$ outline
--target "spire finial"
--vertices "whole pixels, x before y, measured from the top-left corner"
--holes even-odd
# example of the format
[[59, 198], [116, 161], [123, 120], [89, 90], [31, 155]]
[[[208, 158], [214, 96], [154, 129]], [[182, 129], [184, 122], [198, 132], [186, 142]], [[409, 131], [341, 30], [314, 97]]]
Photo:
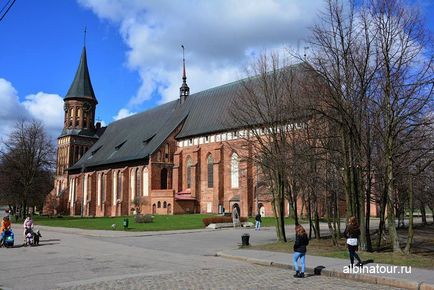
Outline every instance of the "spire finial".
[[183, 73], [182, 80], [183, 80], [182, 84], [180, 88], [180, 100], [181, 104], [184, 102], [189, 95], [189, 88], [186, 82], [187, 76], [186, 78], [185, 60], [185, 50], [184, 45], [181, 45], [183, 54]]
[[84, 46], [86, 46], [86, 38], [87, 30], [87, 26], [85, 26], [84, 31]]
[[183, 53], [183, 82], [186, 82], [186, 77], [185, 62], [185, 54], [184, 49], [185, 51], [184, 45], [181, 45]]

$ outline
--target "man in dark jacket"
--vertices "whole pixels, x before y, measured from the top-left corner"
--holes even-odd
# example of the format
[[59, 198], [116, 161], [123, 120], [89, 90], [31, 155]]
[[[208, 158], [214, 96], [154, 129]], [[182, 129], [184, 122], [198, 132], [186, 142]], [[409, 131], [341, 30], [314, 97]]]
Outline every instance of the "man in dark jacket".
[[258, 213], [255, 218], [256, 223], [255, 226], [255, 230], [260, 230], [262, 220], [261, 219], [261, 215], [262, 214]]
[[[296, 230], [296, 239], [294, 245], [294, 250], [293, 259], [294, 267], [296, 271], [296, 273], [293, 277], [300, 278], [304, 278], [305, 266], [305, 255], [307, 250], [306, 246], [309, 244], [309, 240], [306, 233], [304, 228], [300, 225], [296, 225], [295, 232]], [[302, 269], [300, 273], [299, 269], [298, 262], [299, 258], [301, 261], [301, 263]]]

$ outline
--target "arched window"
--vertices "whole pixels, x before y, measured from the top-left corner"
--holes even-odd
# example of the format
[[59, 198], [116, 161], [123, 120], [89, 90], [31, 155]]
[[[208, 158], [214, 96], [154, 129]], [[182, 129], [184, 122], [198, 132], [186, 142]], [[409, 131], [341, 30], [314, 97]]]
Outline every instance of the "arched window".
[[82, 113], [82, 110], [79, 108], [77, 108], [77, 114], [76, 118], [75, 127], [78, 127], [79, 125]]
[[187, 183], [187, 188], [191, 188], [191, 172], [192, 162], [191, 158], [188, 158], [186, 163]]
[[158, 201], [157, 204], [157, 208], [161, 208], [161, 201]]
[[137, 168], [135, 173], [136, 183], [135, 187], [136, 191], [136, 196], [140, 196], [141, 194], [141, 173], [139, 168]]
[[85, 112], [83, 114], [83, 127], [86, 128], [87, 128], [88, 124], [88, 114], [89, 113]]
[[123, 173], [119, 170], [117, 176], [117, 192], [116, 197], [119, 201], [121, 199], [122, 191], [122, 177]]
[[162, 168], [161, 173], [161, 185], [160, 189], [167, 189], [167, 173], [168, 173], [166, 168]]
[[167, 202], [165, 200], [163, 203], [163, 208], [167, 208]]
[[231, 157], [231, 187], [234, 188], [238, 188], [239, 186], [239, 170], [238, 155], [235, 153], [233, 153]]
[[74, 109], [72, 108], [70, 108], [69, 113], [69, 127], [72, 127], [73, 125], [73, 119]]
[[105, 202], [106, 198], [106, 174], [103, 173], [102, 175], [101, 182], [101, 201], [104, 202]]
[[208, 188], [213, 188], [213, 169], [214, 165], [213, 158], [211, 154], [210, 153], [207, 160], [208, 166]]
[[170, 161], [169, 160], [169, 144], [165, 144], [165, 148], [164, 157], [166, 162]]

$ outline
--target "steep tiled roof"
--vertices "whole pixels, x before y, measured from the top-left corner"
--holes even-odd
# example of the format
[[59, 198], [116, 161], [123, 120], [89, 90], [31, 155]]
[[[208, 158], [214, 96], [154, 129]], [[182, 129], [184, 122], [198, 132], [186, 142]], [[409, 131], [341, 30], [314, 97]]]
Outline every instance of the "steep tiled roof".
[[242, 87], [242, 81], [237, 81], [190, 95], [183, 104], [176, 100], [135, 115], [111, 123], [99, 139], [77, 163], [70, 168], [76, 170], [83, 167], [87, 168], [135, 160], [144, 159], [157, 150], [174, 130], [182, 124], [182, 127], [176, 138], [181, 139], [236, 129], [236, 124], [229, 114], [233, 99], [237, 97], [239, 91]]
[[65, 100], [70, 99], [74, 99], [78, 98], [91, 100], [98, 104], [94, 91], [91, 83], [90, 76], [87, 64], [86, 48], [83, 47], [79, 65], [75, 75], [75, 77], [64, 99]]

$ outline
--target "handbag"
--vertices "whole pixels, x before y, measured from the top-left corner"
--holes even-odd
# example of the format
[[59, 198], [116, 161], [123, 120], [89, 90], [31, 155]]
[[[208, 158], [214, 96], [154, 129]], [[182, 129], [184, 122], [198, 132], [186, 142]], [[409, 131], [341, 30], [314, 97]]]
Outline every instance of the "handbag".
[[358, 242], [357, 238], [348, 238], [346, 243], [351, 246], [357, 246]]

